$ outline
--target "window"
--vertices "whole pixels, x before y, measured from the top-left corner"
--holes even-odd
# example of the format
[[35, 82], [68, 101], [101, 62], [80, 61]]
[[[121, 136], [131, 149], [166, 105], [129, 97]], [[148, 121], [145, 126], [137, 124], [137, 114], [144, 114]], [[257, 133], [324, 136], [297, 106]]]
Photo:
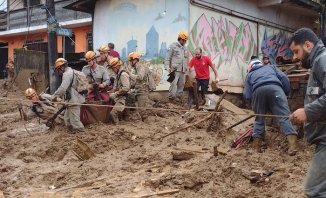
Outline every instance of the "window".
[[68, 38], [70, 37], [61, 37], [63, 38], [62, 41], [62, 47], [65, 47], [65, 53], [75, 53], [75, 36], [76, 35], [72, 34], [72, 37]]
[[88, 32], [87, 35], [87, 39], [86, 37], [87, 41], [87, 51], [93, 50], [93, 36], [92, 32]]

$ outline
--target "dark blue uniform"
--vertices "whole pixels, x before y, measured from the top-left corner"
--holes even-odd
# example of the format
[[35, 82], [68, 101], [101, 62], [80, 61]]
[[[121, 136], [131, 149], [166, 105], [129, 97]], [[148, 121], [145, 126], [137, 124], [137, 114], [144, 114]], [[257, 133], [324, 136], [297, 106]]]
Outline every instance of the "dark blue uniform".
[[[288, 95], [290, 91], [290, 84], [287, 76], [274, 65], [269, 65], [265, 66], [258, 60], [253, 60], [254, 63], [246, 78], [244, 96], [247, 101], [249, 101], [253, 110], [257, 114], [266, 114], [267, 112], [271, 112], [276, 115], [289, 116], [290, 112], [286, 95]], [[265, 130], [265, 118], [262, 116], [256, 116], [254, 125], [253, 138], [263, 138]], [[293, 127], [288, 117], [278, 117], [278, 123], [282, 131], [286, 135], [297, 135], [297, 133]]]

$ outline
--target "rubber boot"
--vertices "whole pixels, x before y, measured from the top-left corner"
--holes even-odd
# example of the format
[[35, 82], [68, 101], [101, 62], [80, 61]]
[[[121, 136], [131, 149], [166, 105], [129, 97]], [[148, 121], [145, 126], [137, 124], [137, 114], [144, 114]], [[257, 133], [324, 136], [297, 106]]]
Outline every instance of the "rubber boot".
[[297, 135], [288, 135], [287, 138], [289, 147], [288, 145], [288, 154], [291, 156], [297, 155], [296, 154], [298, 150], [297, 141]]
[[253, 140], [253, 144], [252, 144], [254, 149], [259, 153], [262, 153], [262, 148], [261, 150], [262, 143], [262, 139], [260, 138], [254, 138]]
[[110, 115], [110, 119], [114, 125], [115, 125], [119, 124], [119, 120], [118, 115], [116, 112], [112, 112], [111, 110]]

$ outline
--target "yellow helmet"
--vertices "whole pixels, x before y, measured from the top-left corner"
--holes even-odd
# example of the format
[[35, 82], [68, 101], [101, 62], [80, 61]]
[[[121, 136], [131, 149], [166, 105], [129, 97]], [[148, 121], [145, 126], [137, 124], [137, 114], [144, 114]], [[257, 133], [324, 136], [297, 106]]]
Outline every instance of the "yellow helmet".
[[96, 53], [93, 51], [88, 51], [87, 53], [86, 51], [85, 57], [86, 61], [93, 60], [95, 57], [96, 59]]
[[180, 33], [179, 31], [178, 38], [180, 38], [184, 40], [188, 40], [189, 36], [187, 32], [181, 31]]
[[62, 58], [58, 58], [55, 62], [54, 67], [56, 69], [62, 68], [60, 67], [68, 62], [66, 59]]
[[122, 64], [122, 62], [119, 58], [115, 57], [111, 59], [108, 61], [108, 66], [111, 68], [116, 68], [117, 66], [121, 66]]
[[134, 59], [140, 59], [140, 55], [141, 56], [138, 52], [131, 52], [128, 56], [128, 60], [130, 61]]
[[109, 52], [110, 49], [109, 48], [107, 45], [103, 45], [97, 50], [101, 53], [105, 53]]
[[36, 91], [32, 88], [29, 88], [25, 90], [25, 95], [27, 98], [31, 98], [32, 96], [36, 95]]

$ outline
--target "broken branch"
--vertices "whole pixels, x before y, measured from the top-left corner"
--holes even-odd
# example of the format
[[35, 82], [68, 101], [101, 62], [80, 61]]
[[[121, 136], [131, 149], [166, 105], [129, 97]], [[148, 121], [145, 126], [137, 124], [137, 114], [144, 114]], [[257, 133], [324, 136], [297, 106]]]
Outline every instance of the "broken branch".
[[[228, 92], [227, 90], [226, 90], [219, 99], [216, 104], [214, 111], [215, 112], [221, 111], [220, 105], [224, 98]], [[216, 117], [216, 114], [213, 114], [210, 121], [209, 126], [208, 126], [206, 131], [208, 132], [211, 131], [212, 126]]]

